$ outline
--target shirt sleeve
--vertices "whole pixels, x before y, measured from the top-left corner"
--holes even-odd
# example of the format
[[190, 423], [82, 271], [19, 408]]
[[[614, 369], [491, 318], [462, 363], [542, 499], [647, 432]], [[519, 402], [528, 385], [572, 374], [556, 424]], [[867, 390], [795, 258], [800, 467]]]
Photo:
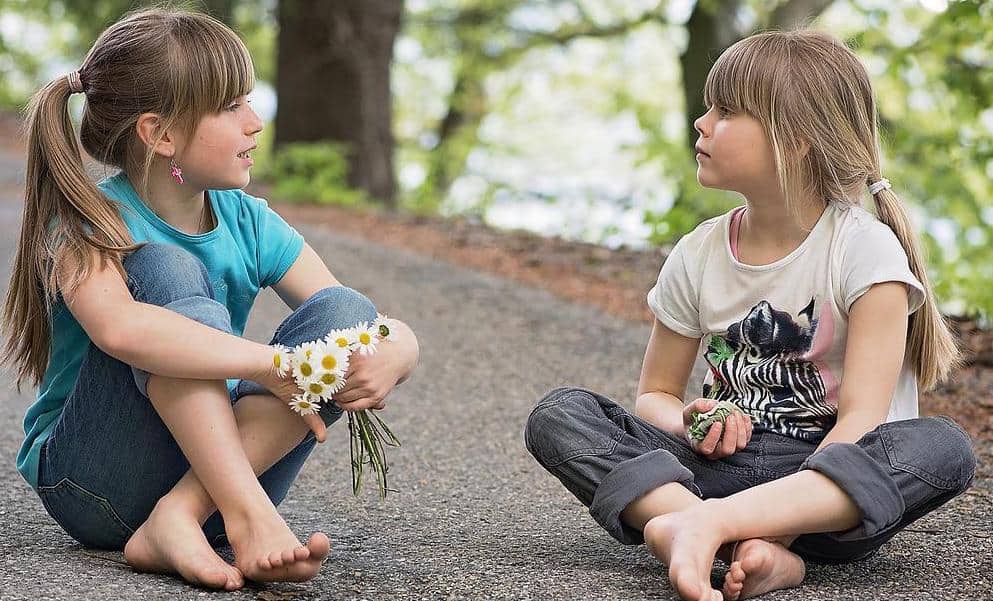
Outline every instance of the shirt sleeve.
[[886, 224], [875, 220], [866, 227], [861, 228], [850, 237], [844, 252], [841, 277], [842, 291], [846, 313], [850, 311], [852, 305], [875, 284], [892, 281], [905, 283], [908, 291], [909, 313], [913, 313], [923, 305], [925, 300], [925, 292], [923, 286], [910, 269], [907, 255], [895, 234]]
[[303, 248], [304, 240], [303, 236], [291, 226], [277, 213], [270, 208], [265, 200], [259, 198], [259, 211], [257, 219], [257, 244], [259, 279], [260, 288], [269, 287], [279, 282], [299, 256]]
[[686, 237], [683, 237], [675, 246], [663, 264], [656, 285], [648, 292], [647, 299], [650, 308], [659, 321], [668, 328], [683, 336], [699, 339], [703, 334], [700, 327], [698, 302], [699, 296], [687, 267]]

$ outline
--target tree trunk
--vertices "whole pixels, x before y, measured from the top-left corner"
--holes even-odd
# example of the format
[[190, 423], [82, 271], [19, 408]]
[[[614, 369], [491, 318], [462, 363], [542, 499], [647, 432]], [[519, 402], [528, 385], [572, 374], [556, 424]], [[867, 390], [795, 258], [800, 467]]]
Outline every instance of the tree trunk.
[[697, 136], [693, 123], [705, 109], [703, 102], [703, 92], [707, 75], [718, 56], [739, 39], [741, 35], [734, 27], [735, 15], [741, 6], [738, 0], [720, 0], [715, 11], [712, 7], [715, 3], [698, 1], [687, 24], [688, 41], [686, 50], [680, 59], [682, 69], [687, 141], [691, 149], [695, 144]]
[[277, 76], [276, 86], [279, 102], [275, 125], [275, 147], [291, 142], [333, 141], [346, 144], [349, 149], [349, 185], [365, 191], [391, 208], [396, 207], [396, 186], [393, 166], [392, 103], [390, 88], [390, 69], [394, 41], [400, 27], [404, 0], [281, 0], [278, 11]]

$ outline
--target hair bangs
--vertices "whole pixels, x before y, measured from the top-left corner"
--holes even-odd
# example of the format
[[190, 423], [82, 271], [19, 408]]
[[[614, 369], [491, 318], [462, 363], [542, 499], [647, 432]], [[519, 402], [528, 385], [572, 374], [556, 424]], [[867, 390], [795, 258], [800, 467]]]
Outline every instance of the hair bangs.
[[775, 48], [773, 39], [760, 34], [739, 41], [722, 53], [709, 72], [704, 86], [704, 102], [707, 107], [718, 106], [734, 112], [743, 112], [761, 120], [771, 112], [773, 91], [776, 85], [776, 74], [781, 71], [779, 58], [786, 54], [785, 48]]
[[174, 58], [183, 65], [174, 71], [173, 87], [176, 92], [176, 114], [189, 118], [193, 124], [205, 116], [223, 110], [233, 99], [249, 94], [255, 85], [254, 67], [249, 52], [240, 38], [220, 22], [199, 14], [197, 19], [188, 19], [178, 23], [172, 34], [178, 42]]

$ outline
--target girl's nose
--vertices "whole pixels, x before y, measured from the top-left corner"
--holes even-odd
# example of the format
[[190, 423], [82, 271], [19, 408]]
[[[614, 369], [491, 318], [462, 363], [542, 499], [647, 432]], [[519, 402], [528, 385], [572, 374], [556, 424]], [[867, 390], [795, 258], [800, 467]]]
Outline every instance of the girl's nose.
[[707, 135], [703, 128], [705, 124], [705, 118], [709, 112], [709, 111], [703, 114], [696, 119], [693, 123], [694, 127], [700, 134], [705, 136]]
[[250, 116], [246, 126], [249, 133], [253, 135], [259, 133], [263, 129], [264, 125], [262, 121], [254, 110], [253, 108], [249, 108]]

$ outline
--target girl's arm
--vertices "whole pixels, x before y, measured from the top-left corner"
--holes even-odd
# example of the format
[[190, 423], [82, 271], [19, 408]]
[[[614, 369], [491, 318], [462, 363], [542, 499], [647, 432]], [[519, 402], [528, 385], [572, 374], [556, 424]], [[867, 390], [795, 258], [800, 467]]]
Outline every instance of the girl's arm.
[[[348, 410], [357, 410], [380, 406], [383, 399], [393, 387], [407, 379], [417, 364], [419, 349], [415, 334], [406, 324], [392, 318], [390, 326], [397, 334], [395, 342], [378, 346], [375, 355], [368, 357], [353, 356], [345, 387], [335, 397], [339, 404]], [[300, 255], [287, 272], [273, 288], [283, 301], [292, 309], [298, 306], [315, 293], [324, 288], [341, 285], [310, 245], [305, 243]]]
[[272, 360], [272, 350], [267, 346], [209, 327], [162, 307], [135, 301], [120, 274], [109, 262], [102, 264], [94, 250], [93, 269], [70, 295], [64, 295], [67, 306], [94, 344], [108, 354], [128, 364], [149, 372], [170, 377], [195, 379], [245, 378], [263, 382]]
[[646, 350], [638, 388], [638, 394], [635, 406], [635, 414], [662, 429], [681, 437], [685, 435], [685, 429], [683, 417], [684, 405], [682, 400], [700, 343], [699, 339], [686, 337], [674, 332], [656, 319], [651, 334]]
[[818, 450], [833, 442], [855, 443], [866, 433], [883, 423], [888, 413], [892, 397], [904, 359], [908, 327], [908, 296], [906, 285], [900, 282], [886, 282], [874, 285], [852, 305], [849, 315], [848, 335], [845, 353], [843, 378], [840, 386], [837, 422], [820, 444]]

